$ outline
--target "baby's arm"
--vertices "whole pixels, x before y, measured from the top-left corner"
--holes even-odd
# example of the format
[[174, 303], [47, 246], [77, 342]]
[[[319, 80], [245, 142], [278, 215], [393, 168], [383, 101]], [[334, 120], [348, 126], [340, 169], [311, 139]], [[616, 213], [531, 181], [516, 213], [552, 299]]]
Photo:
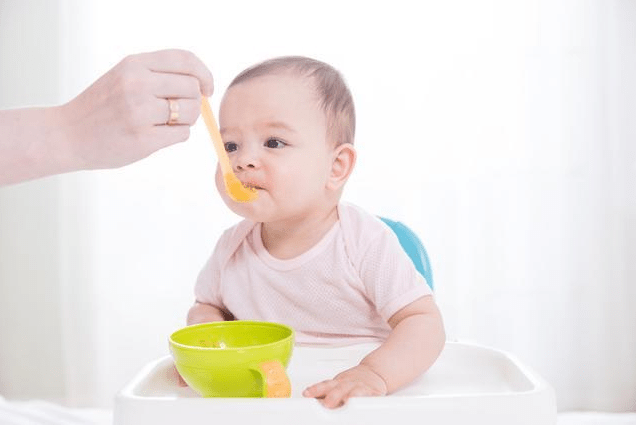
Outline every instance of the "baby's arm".
[[187, 316], [187, 324], [190, 325], [209, 322], [222, 321], [226, 320], [224, 314], [222, 310], [210, 304], [203, 303], [196, 301], [194, 305], [190, 309]]
[[392, 331], [386, 341], [362, 360], [361, 364], [369, 367], [385, 379], [388, 394], [409, 383], [418, 376], [430, 368], [439, 356], [445, 344], [445, 333], [440, 312], [432, 296], [425, 296], [404, 307], [391, 317], [389, 321]]
[[356, 366], [337, 375], [334, 379], [321, 382], [306, 389], [303, 395], [322, 399], [322, 404], [326, 407], [333, 408], [343, 405], [351, 396], [368, 396], [388, 394], [409, 383], [422, 373], [429, 369], [442, 351], [445, 341], [445, 335], [441, 315], [432, 296], [425, 296], [407, 305], [392, 316], [388, 322], [392, 330], [386, 341], [379, 347], [368, 355]]
[[[219, 321], [224, 321], [226, 318], [222, 310], [212, 305], [195, 301], [194, 305], [190, 309], [187, 316], [187, 325]], [[179, 374], [174, 366], [173, 366], [169, 373], [169, 378], [176, 382], [179, 386], [184, 387], [188, 385]]]

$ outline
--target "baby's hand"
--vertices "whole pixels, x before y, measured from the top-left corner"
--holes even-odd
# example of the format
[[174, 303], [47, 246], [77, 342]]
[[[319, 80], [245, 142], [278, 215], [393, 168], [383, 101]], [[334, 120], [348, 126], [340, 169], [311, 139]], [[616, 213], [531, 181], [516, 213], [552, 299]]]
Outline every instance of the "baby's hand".
[[342, 406], [350, 397], [371, 396], [379, 396], [386, 395], [387, 391], [387, 387], [383, 378], [366, 365], [358, 365], [339, 374], [333, 380], [327, 380], [311, 386], [304, 390], [303, 396], [308, 397], [313, 397], [319, 399], [323, 405], [328, 408], [334, 408]]
[[177, 370], [174, 364], [169, 368], [167, 375], [168, 380], [172, 383], [176, 383], [179, 387], [187, 387], [188, 385], [183, 379]]

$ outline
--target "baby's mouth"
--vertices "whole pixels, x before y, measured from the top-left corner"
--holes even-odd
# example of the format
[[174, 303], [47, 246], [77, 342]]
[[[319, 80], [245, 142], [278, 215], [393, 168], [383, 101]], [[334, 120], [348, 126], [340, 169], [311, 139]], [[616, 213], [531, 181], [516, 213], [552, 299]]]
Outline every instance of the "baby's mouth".
[[249, 182], [244, 182], [242, 183], [245, 188], [255, 190], [262, 190], [263, 188], [253, 183]]

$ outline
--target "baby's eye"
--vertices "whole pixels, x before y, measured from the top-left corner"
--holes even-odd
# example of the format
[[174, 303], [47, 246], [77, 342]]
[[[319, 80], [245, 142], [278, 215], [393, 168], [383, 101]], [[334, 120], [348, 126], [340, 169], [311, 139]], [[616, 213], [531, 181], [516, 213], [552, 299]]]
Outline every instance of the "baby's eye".
[[265, 143], [265, 146], [269, 148], [279, 149], [284, 147], [285, 145], [286, 147], [286, 143], [278, 139], [273, 138], [269, 138]]
[[236, 143], [232, 142], [231, 142], [224, 143], [224, 144], [226, 152], [232, 152], [237, 150], [238, 146]]

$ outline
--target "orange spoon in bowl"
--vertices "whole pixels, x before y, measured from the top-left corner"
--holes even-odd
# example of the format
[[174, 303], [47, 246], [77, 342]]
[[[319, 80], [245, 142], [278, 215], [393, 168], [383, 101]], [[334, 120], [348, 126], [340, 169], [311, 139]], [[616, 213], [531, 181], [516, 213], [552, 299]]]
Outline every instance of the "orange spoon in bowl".
[[226, 151], [221, 136], [218, 126], [215, 120], [209, 103], [206, 97], [202, 97], [202, 108], [201, 112], [218, 157], [225, 185], [225, 189], [232, 200], [239, 202], [250, 202], [255, 200], [258, 196], [257, 190], [246, 188], [236, 176], [233, 171]]

